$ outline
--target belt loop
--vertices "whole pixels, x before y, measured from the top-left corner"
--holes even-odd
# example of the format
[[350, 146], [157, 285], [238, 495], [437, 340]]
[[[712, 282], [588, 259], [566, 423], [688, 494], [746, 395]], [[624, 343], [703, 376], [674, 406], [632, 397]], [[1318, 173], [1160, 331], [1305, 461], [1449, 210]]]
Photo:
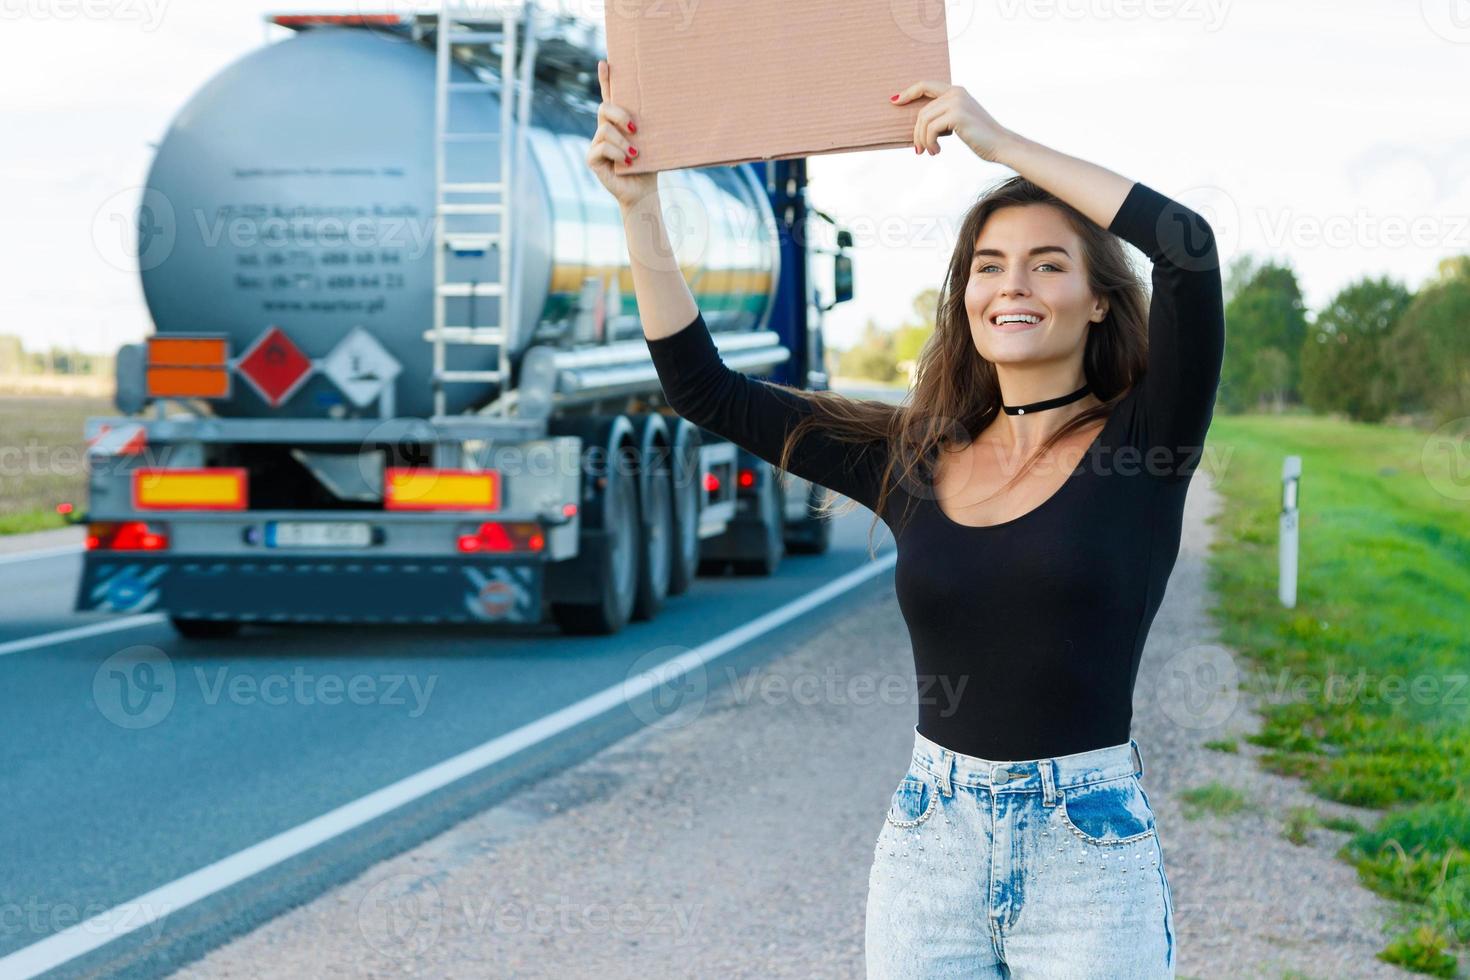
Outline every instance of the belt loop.
[[936, 765], [936, 774], [938, 778], [940, 792], [947, 797], [953, 794], [951, 779], [951, 772], [955, 759], [954, 753], [946, 748], [941, 748], [939, 760]]
[[1038, 762], [1043, 789], [1043, 805], [1048, 807], [1056, 805], [1057, 798], [1053, 770], [1053, 764], [1051, 759], [1043, 759]]
[[1136, 764], [1135, 765], [1135, 775], [1140, 778], [1143, 776], [1144, 770], [1140, 749], [1135, 738], [1130, 738], [1130, 744]]

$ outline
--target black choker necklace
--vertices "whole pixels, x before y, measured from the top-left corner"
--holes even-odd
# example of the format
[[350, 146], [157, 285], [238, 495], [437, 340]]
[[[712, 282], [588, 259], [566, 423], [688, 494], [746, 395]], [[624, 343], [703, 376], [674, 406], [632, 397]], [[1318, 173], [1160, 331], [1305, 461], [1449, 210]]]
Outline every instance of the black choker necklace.
[[1003, 410], [1010, 415], [1017, 415], [1030, 413], [1071, 403], [1085, 396], [1090, 390], [1089, 384], [1085, 383], [1082, 387], [1069, 394], [1055, 398], [1019, 406], [1009, 406], [1002, 403]]

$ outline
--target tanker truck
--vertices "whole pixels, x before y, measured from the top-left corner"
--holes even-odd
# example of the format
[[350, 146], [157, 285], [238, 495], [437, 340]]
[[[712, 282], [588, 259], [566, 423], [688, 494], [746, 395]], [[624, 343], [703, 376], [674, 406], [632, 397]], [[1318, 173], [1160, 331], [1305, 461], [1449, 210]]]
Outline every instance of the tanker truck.
[[[585, 165], [600, 98], [595, 64], [607, 55], [603, 27], [520, 2], [472, 11], [266, 15], [266, 42], [210, 79], [177, 113], [157, 147], [136, 210], [137, 260], [153, 333], [117, 352], [116, 416], [87, 418], [86, 544], [75, 609], [164, 614], [186, 637], [228, 636], [245, 623], [548, 623], [574, 634], [607, 634], [652, 615], [702, 573], [772, 574], [786, 552], [823, 552], [831, 529], [814, 511], [823, 490], [674, 415], [663, 400], [635, 305], [620, 210]], [[822, 316], [852, 294], [851, 234], [807, 203], [804, 158], [665, 172], [658, 177], [672, 247], [727, 365], [804, 389], [824, 388]]]

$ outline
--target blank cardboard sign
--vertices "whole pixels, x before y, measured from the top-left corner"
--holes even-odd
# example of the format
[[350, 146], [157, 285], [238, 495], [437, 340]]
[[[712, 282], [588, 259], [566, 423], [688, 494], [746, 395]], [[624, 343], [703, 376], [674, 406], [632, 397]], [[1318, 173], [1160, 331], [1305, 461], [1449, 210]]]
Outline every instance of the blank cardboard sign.
[[610, 76], [609, 101], [628, 110], [639, 127], [631, 142], [640, 152], [631, 164], [615, 163], [615, 172], [639, 173], [912, 145], [917, 117], [928, 97], [896, 107], [889, 97], [919, 80], [951, 82], [944, 0], [606, 0], [606, 30]]

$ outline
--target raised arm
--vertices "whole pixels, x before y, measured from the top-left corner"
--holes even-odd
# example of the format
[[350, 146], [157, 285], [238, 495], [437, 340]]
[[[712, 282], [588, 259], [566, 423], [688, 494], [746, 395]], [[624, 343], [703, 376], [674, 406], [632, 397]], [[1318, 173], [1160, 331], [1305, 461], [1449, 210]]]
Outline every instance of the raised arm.
[[[626, 167], [635, 154], [636, 120], [624, 109], [608, 101], [611, 71], [605, 60], [598, 65], [603, 101], [599, 109], [599, 124], [588, 151], [588, 166], [619, 203], [628, 245], [631, 273], [643, 330], [669, 404], [683, 417], [740, 445], [775, 466], [779, 464], [787, 432], [812, 409], [807, 398], [729, 368], [720, 357], [668, 240], [655, 173], [629, 174], [615, 169], [620, 159]], [[788, 471], [875, 508], [883, 454], [880, 444], [847, 443], [819, 430], [809, 430], [792, 451]]]
[[1223, 358], [1225, 331], [1220, 262], [1212, 229], [1202, 216], [1146, 186], [1100, 166], [1037, 143], [1002, 126], [961, 87], [922, 80], [907, 88], [893, 99], [898, 106], [929, 98], [916, 117], [914, 147], [938, 154], [940, 136], [952, 133], [983, 159], [1005, 165], [1053, 194], [1144, 252], [1153, 263], [1153, 289], [1149, 320], [1149, 368], [1137, 391], [1144, 418], [1141, 449], [1165, 448], [1176, 464], [1166, 468], [1171, 475], [1188, 476], [1201, 450], [1212, 415]]
[[[683, 417], [742, 446], [773, 465], [778, 465], [786, 433], [811, 409], [805, 397], [730, 368], [722, 360], [701, 314], [696, 310], [692, 321], [672, 334], [657, 338], [645, 335], [669, 405]], [[818, 430], [808, 430], [793, 450], [787, 468], [796, 475], [841, 493], [874, 510], [885, 456], [881, 444], [846, 443]]]
[[1149, 367], [1140, 384], [1140, 401], [1145, 415], [1148, 446], [1166, 447], [1185, 468], [1176, 475], [1187, 475], [1194, 470], [1190, 460], [1200, 454], [1213, 413], [1223, 361], [1225, 326], [1220, 263], [1213, 230], [1202, 216], [1144, 184], [1136, 182], [1108, 229], [1141, 250], [1152, 261], [1152, 292], [1149, 317]]

